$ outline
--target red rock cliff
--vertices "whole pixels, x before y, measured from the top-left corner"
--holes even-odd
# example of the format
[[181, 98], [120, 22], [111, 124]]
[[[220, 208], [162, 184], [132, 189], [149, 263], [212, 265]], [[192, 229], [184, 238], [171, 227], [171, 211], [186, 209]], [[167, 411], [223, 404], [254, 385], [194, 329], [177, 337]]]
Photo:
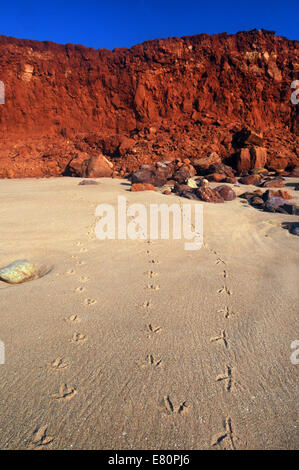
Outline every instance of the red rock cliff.
[[142, 163], [177, 157], [201, 158], [216, 150], [223, 160], [234, 162], [233, 134], [246, 125], [263, 134], [268, 155], [268, 164], [286, 161], [290, 164], [298, 164], [298, 106], [291, 103], [291, 82], [299, 78], [299, 42], [276, 36], [272, 32], [255, 30], [234, 35], [219, 34], [211, 36], [204, 34], [196, 36], [148, 41], [130, 49], [98, 50], [70, 44], [63, 46], [52, 43], [23, 40], [0, 36], [0, 79], [5, 85], [5, 104], [0, 105], [0, 177], [56, 176], [64, 174], [72, 157], [87, 158], [96, 150], [113, 159], [115, 169], [126, 171], [136, 168]]

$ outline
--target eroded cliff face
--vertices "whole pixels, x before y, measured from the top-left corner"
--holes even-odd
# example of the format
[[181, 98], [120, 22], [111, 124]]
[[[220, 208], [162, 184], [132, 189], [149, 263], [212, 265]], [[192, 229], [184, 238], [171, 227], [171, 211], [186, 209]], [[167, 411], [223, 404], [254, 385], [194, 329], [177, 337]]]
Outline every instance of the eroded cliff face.
[[69, 44], [64, 46], [52, 43], [17, 39], [0, 36], [0, 79], [5, 83], [5, 104], [0, 106], [0, 177], [23, 177], [56, 176], [64, 174], [71, 159], [76, 156], [82, 160], [100, 151], [113, 161], [115, 174], [123, 174], [145, 163], [176, 158], [203, 158], [215, 150], [224, 161], [235, 165], [235, 149], [232, 142], [234, 133], [246, 125], [263, 134], [267, 151], [267, 166], [279, 166], [279, 162], [287, 160], [288, 164], [298, 164], [298, 105], [291, 104], [291, 82], [299, 78], [299, 41], [291, 41], [263, 30], [239, 33], [235, 35], [220, 34], [211, 36], [203, 34], [197, 36], [148, 41], [130, 49], [98, 50]]

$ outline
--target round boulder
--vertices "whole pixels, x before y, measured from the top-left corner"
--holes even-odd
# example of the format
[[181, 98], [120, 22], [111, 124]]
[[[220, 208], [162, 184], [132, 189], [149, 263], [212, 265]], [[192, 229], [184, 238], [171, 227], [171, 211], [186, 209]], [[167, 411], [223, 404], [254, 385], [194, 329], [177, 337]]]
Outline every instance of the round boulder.
[[236, 194], [235, 192], [230, 186], [226, 185], [220, 185], [215, 188], [216, 190], [221, 196], [225, 201], [231, 201], [235, 199], [236, 198]]

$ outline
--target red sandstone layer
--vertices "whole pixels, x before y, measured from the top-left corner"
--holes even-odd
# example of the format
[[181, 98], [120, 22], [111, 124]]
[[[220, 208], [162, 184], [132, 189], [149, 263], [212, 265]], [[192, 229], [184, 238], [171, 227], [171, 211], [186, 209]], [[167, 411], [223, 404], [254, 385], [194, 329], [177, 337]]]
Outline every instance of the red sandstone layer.
[[77, 156], [81, 162], [100, 151], [113, 162], [115, 175], [137, 169], [141, 164], [177, 158], [201, 159], [213, 152], [217, 152], [222, 160], [238, 168], [238, 162], [233, 139], [235, 133], [246, 125], [263, 135], [267, 168], [282, 168], [299, 163], [298, 126], [298, 106], [291, 103], [291, 82], [299, 78], [299, 42], [276, 36], [271, 32], [254, 30], [233, 35], [220, 34], [211, 36], [203, 34], [197, 36], [149, 41], [129, 49], [99, 50], [69, 44], [64, 46], [52, 43], [17, 39], [0, 36], [0, 79], [5, 85], [5, 104], [0, 105], [0, 177], [27, 177], [56, 176], [64, 174], [71, 159]]

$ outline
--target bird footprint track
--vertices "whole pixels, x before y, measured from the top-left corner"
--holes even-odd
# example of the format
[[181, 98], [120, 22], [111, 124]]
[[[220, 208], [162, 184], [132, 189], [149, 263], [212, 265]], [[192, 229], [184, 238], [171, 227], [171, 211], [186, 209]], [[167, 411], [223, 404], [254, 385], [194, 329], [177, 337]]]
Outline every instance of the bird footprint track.
[[186, 414], [189, 410], [189, 407], [185, 401], [184, 401], [178, 404], [180, 405], [175, 406], [169, 396], [170, 395], [167, 395], [163, 397], [161, 411], [169, 415], [182, 415]]
[[218, 310], [218, 313], [223, 313], [224, 317], [224, 318], [229, 319], [230, 317], [235, 315], [235, 313], [230, 310], [227, 306], [223, 309]]
[[235, 450], [236, 448], [234, 440], [235, 440], [232, 424], [232, 421], [230, 417], [227, 417], [224, 422], [224, 430], [223, 432], [216, 435], [212, 438], [211, 446], [216, 446], [226, 442], [223, 441], [228, 441], [228, 448], [232, 450]]
[[95, 305], [97, 302], [97, 300], [93, 299], [88, 299], [90, 298], [86, 299], [85, 299], [83, 303], [85, 304], [83, 305], [90, 306]]
[[30, 448], [32, 449], [37, 448], [42, 448], [47, 446], [53, 442], [54, 441], [54, 437], [47, 435], [47, 433], [48, 425], [44, 425], [39, 428], [38, 428], [33, 432], [33, 436], [31, 442]]
[[224, 381], [225, 389], [227, 392], [231, 392], [233, 384], [233, 376], [232, 367], [228, 366], [225, 368], [227, 369], [225, 374], [221, 374], [216, 377], [216, 381], [219, 382], [220, 382]]
[[233, 293], [225, 286], [224, 286], [216, 292], [219, 294], [222, 294], [227, 293], [225, 294], [230, 295]]
[[149, 366], [153, 366], [154, 368], [159, 367], [161, 366], [162, 362], [162, 360], [160, 359], [155, 359], [153, 355], [151, 354], [149, 354], [146, 358], [146, 360], [145, 361], [137, 360], [135, 361], [138, 366], [143, 369]]
[[50, 368], [54, 370], [63, 370], [67, 368], [68, 366], [69, 365], [65, 362], [63, 357], [59, 357], [50, 363]]
[[159, 285], [149, 284], [147, 286], [148, 289], [155, 290], [160, 290], [160, 286]]
[[85, 287], [79, 286], [81, 287], [77, 287], [74, 292], [79, 293], [83, 293], [85, 291]]
[[159, 326], [154, 326], [150, 324], [148, 325], [147, 326], [147, 330], [148, 336], [150, 339], [153, 335], [160, 334], [162, 332], [162, 328]]
[[58, 392], [53, 394], [52, 393], [52, 398], [59, 401], [66, 401], [71, 399], [77, 394], [77, 390], [75, 388], [71, 387], [66, 384], [62, 384], [60, 387]]
[[158, 273], [153, 271], [148, 271], [147, 273], [147, 277], [150, 279], [158, 275]]
[[71, 269], [67, 271], [64, 273], [67, 275], [73, 275], [77, 272], [73, 269]]
[[79, 333], [74, 333], [73, 337], [69, 340], [72, 344], [82, 344], [87, 340], [87, 336], [83, 334]]
[[223, 330], [220, 335], [216, 336], [217, 337], [212, 337], [210, 338], [210, 342], [212, 342], [223, 341], [224, 347], [228, 349], [228, 339], [225, 330]]
[[72, 324], [80, 323], [81, 321], [81, 319], [76, 315], [75, 314], [71, 315], [71, 316], [64, 319], [65, 321], [66, 322]]
[[150, 301], [145, 301], [141, 306], [142, 308], [146, 308], [150, 309], [152, 306], [153, 305], [151, 301], [149, 300]]

